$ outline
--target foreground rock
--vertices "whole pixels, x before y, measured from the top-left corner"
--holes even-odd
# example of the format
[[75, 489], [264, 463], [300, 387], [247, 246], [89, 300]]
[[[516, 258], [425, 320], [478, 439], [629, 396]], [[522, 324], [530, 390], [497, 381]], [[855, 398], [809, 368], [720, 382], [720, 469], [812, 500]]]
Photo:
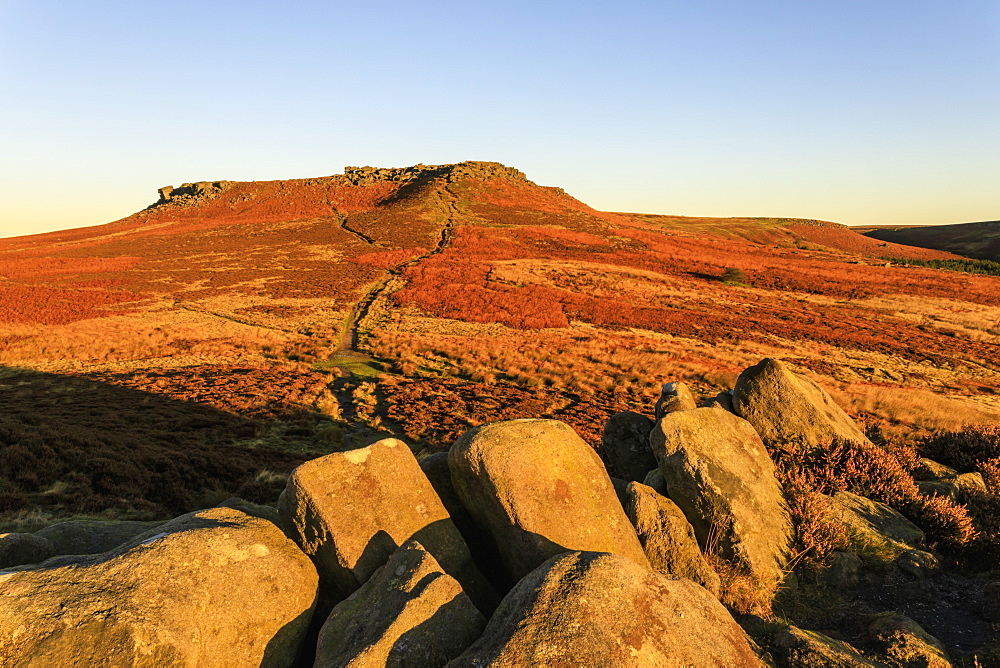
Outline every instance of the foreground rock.
[[669, 499], [662, 496], [646, 485], [633, 482], [627, 486], [622, 497], [622, 505], [634, 527], [652, 567], [659, 572], [695, 581], [718, 597], [720, 589], [720, 578], [701, 552], [693, 529], [681, 510]]
[[0, 574], [0, 665], [78, 666], [83, 665], [172, 665], [287, 666], [295, 659], [312, 614], [319, 579], [310, 560], [272, 523], [226, 507], [189, 514], [162, 525], [154, 536], [127, 544], [110, 553], [80, 557], [70, 564]]
[[768, 586], [781, 580], [789, 552], [792, 533], [791, 521], [780, 486], [774, 474], [774, 467], [761, 440], [749, 423], [716, 406], [665, 415], [651, 434], [651, 444], [658, 459], [670, 496], [690, 522], [704, 551], [716, 546], [720, 556], [742, 567], [759, 582]]
[[870, 636], [881, 648], [882, 652], [900, 666], [926, 668], [951, 668], [952, 664], [941, 642], [929, 634], [913, 620], [903, 615], [889, 612], [879, 615], [869, 624], [868, 632]]
[[410, 449], [397, 439], [385, 439], [364, 448], [332, 454], [306, 462], [294, 470], [279, 501], [279, 514], [304, 552], [313, 558], [321, 577], [321, 609], [328, 609], [354, 592], [404, 543], [412, 539], [420, 542], [446, 571], [458, 580], [480, 608], [489, 611], [495, 607], [497, 597], [474, 564], [464, 541]]
[[456, 491], [479, 525], [491, 535], [514, 583], [550, 557], [569, 550], [588, 550], [620, 554], [647, 568], [648, 563], [637, 537], [617, 498], [611, 481], [599, 457], [569, 426], [555, 420], [528, 419], [491, 423], [471, 430], [457, 440], [449, 452], [449, 462]]
[[654, 425], [653, 421], [641, 414], [629, 411], [624, 411], [611, 416], [605, 424], [602, 435], [602, 446], [601, 451], [608, 464], [608, 471], [611, 476], [630, 481], [641, 481], [649, 470], [656, 466], [656, 460], [649, 446], [649, 435]]
[[762, 666], [746, 635], [723, 606], [699, 585], [687, 580], [666, 578], [621, 556], [590, 552], [573, 552], [553, 557], [528, 575], [505, 597], [481, 638], [449, 666], [529, 666], [552, 665], [579, 666], [721, 666], [730, 667]]
[[872, 668], [880, 666], [884, 668], [884, 664], [875, 663], [865, 658], [849, 645], [814, 631], [803, 630], [793, 626], [787, 626], [775, 633], [772, 642], [773, 651], [781, 660], [783, 665], [798, 668]]
[[51, 525], [37, 531], [35, 535], [48, 540], [53, 546], [54, 554], [63, 555], [84, 555], [101, 553], [114, 549], [134, 537], [164, 523], [160, 521], [71, 520]]
[[811, 380], [788, 369], [784, 363], [768, 358], [742, 372], [738, 378], [733, 391], [733, 407], [736, 413], [751, 423], [766, 444], [773, 447], [812, 447], [829, 442], [836, 438], [859, 442], [869, 442], [866, 436], [850, 417], [835, 403], [828, 393]]
[[352, 595], [334, 608], [320, 631], [315, 667], [349, 666], [353, 668], [391, 666], [442, 666], [463, 652], [483, 631], [486, 621], [455, 579], [444, 573], [432, 556], [413, 540], [397, 550], [386, 564]]

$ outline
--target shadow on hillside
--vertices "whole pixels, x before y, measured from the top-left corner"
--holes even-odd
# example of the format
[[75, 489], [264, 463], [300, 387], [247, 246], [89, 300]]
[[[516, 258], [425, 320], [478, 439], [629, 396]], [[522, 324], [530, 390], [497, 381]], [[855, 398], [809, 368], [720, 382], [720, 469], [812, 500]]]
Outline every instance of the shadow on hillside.
[[407, 182], [391, 195], [379, 203], [380, 206], [386, 206], [398, 203], [406, 200], [420, 191], [436, 178], [444, 176], [451, 170], [451, 166], [445, 166], [440, 168], [423, 172], [417, 177]]
[[268, 425], [197, 403], [80, 377], [11, 368], [0, 368], [3, 407], [0, 413], [0, 521], [35, 508], [56, 517], [77, 514], [109, 513], [140, 518], [166, 518], [212, 504], [253, 484], [258, 471], [286, 473], [309, 456], [267, 448], [239, 448], [232, 443], [252, 437]]

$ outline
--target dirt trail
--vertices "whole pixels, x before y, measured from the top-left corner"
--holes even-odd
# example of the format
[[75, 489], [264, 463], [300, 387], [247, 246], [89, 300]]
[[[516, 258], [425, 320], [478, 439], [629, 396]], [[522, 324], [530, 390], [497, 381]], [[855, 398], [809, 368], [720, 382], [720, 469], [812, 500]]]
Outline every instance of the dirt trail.
[[376, 240], [363, 233], [348, 226], [347, 221], [348, 219], [346, 215], [338, 213], [337, 216], [340, 228], [347, 232], [356, 236], [367, 244], [381, 246]]
[[[352, 308], [341, 336], [338, 355], [365, 356], [358, 348], [360, 324], [370, 313], [377, 302], [403, 287], [405, 282], [401, 275], [405, 269], [446, 250], [454, 239], [454, 231], [456, 220], [460, 214], [457, 204], [457, 197], [445, 183], [438, 193], [444, 213], [444, 218], [438, 239], [433, 249], [423, 254], [401, 263], [387, 270], [386, 276], [372, 287]], [[342, 221], [342, 228], [352, 232], [346, 225]]]

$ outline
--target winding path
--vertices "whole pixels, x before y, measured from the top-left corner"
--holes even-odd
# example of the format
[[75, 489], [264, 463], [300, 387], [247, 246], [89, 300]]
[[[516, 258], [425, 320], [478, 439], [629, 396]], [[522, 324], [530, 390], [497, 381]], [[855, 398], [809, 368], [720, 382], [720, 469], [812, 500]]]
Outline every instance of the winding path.
[[[337, 355], [361, 357], [365, 354], [358, 350], [360, 323], [367, 317], [378, 300], [388, 296], [403, 287], [402, 273], [405, 269], [446, 250], [454, 240], [456, 220], [460, 214], [456, 203], [458, 198], [445, 183], [438, 192], [445, 215], [438, 239], [434, 247], [428, 252], [405, 261], [387, 270], [386, 276], [371, 287], [367, 293], [352, 307], [340, 339]], [[357, 235], [371, 244], [376, 245], [376, 241], [346, 226], [346, 217], [342, 217], [341, 224], [342, 228]]]

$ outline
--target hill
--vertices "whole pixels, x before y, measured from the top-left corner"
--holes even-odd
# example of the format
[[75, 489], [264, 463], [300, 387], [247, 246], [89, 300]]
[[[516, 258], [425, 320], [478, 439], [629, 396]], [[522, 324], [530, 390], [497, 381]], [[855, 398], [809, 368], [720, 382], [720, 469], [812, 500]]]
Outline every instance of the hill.
[[[423, 453], [443, 449], [471, 425], [509, 417], [553, 417], [570, 423], [596, 448], [607, 416], [621, 410], [647, 410], [665, 380], [684, 380], [705, 398], [730, 387], [738, 372], [766, 356], [778, 358], [829, 386], [852, 414], [891, 433], [916, 434], [995, 418], [1000, 408], [1000, 282], [999, 278], [908, 266], [885, 259], [949, 260], [953, 254], [870, 239], [836, 223], [798, 219], [700, 218], [596, 211], [558, 188], [536, 186], [521, 172], [494, 162], [399, 168], [351, 168], [329, 177], [263, 182], [201, 182], [161, 188], [159, 200], [144, 210], [106, 225], [0, 240], [0, 361], [7, 402], [0, 511], [12, 517], [32, 509], [55, 516], [84, 511], [166, 516], [236, 493], [266, 502], [296, 462], [379, 436], [398, 436]], [[200, 474], [177, 475], [167, 462]]]
[[988, 260], [996, 262], [1000, 261], [1000, 221], [988, 221], [971, 223], [928, 226], [856, 228], [866, 236], [887, 242], [943, 251], [970, 258]]

